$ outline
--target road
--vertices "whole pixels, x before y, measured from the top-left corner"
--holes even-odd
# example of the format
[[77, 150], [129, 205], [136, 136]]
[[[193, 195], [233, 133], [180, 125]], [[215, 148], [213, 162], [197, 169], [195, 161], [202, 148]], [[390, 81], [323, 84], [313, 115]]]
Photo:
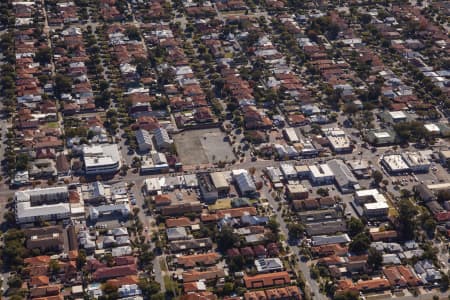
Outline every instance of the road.
[[[310, 274], [310, 270], [308, 265], [300, 259], [301, 257], [300, 248], [295, 245], [289, 245], [292, 252], [296, 257], [298, 264], [299, 269], [302, 274], [305, 284], [311, 295], [313, 299], [320, 300], [325, 300], [328, 298], [326, 296], [320, 293], [320, 289], [318, 284], [315, 280], [311, 278]], [[261, 192], [262, 196], [266, 198], [272, 207], [276, 217], [277, 221], [280, 225], [280, 229], [284, 236], [288, 239], [289, 233], [287, 225], [282, 216], [282, 210], [279, 210], [280, 204], [283, 202], [276, 202], [272, 196], [268, 186], [264, 185]], [[254, 173], [260, 176], [262, 174], [259, 172]]]

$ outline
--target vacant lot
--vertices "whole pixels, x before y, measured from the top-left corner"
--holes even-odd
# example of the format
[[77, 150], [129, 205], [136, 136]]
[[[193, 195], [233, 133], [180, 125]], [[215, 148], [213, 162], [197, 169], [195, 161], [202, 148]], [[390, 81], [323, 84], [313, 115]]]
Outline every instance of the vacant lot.
[[232, 161], [235, 157], [229, 144], [225, 139], [226, 135], [218, 129], [215, 128], [211, 129], [207, 129], [187, 131], [173, 136], [178, 153], [182, 163], [186, 165], [193, 165], [213, 163], [221, 161]]

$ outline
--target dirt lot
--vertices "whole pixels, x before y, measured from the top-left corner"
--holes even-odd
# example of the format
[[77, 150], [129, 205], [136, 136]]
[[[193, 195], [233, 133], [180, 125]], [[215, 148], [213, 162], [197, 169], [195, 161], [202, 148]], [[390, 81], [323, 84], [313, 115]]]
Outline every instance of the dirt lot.
[[235, 157], [232, 151], [232, 149], [228, 142], [223, 139], [227, 136], [218, 129], [212, 128], [214, 129], [207, 129], [187, 131], [173, 136], [174, 140], [181, 162], [185, 165], [195, 165], [213, 163], [221, 161], [232, 161]]

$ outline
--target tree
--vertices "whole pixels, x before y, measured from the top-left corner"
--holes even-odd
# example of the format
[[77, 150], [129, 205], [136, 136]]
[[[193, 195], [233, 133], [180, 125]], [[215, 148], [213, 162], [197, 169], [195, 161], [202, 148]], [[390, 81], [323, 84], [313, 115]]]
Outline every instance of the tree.
[[72, 81], [70, 77], [65, 76], [61, 74], [56, 74], [55, 79], [55, 92], [58, 97], [63, 93], [67, 93], [71, 92], [72, 85]]
[[369, 248], [368, 252], [368, 256], [367, 263], [372, 270], [377, 270], [381, 267], [383, 258], [382, 257], [382, 253], [374, 248]]
[[60, 266], [58, 260], [54, 259], [52, 259], [49, 264], [49, 269], [52, 275], [54, 275], [58, 274], [60, 270]]
[[115, 286], [110, 283], [105, 283], [102, 287], [103, 295], [98, 298], [98, 299], [103, 300], [109, 300], [118, 299], [119, 297], [118, 291], [118, 287]]
[[42, 48], [36, 51], [35, 56], [36, 61], [37, 61], [42, 64], [45, 64], [50, 63], [52, 55], [52, 53], [51, 49], [46, 47], [47, 48]]
[[10, 288], [14, 288], [17, 289], [21, 288], [23, 283], [22, 279], [18, 275], [14, 275], [8, 279], [8, 285]]
[[383, 175], [380, 171], [376, 170], [372, 172], [372, 177], [376, 185], [379, 185], [383, 179]]
[[292, 239], [299, 239], [304, 236], [303, 235], [305, 229], [303, 225], [299, 223], [289, 223], [287, 226], [289, 233], [289, 238]]
[[401, 234], [404, 239], [409, 240], [414, 238], [415, 234], [416, 224], [416, 220], [415, 218], [417, 214], [417, 210], [415, 206], [407, 199], [401, 199], [398, 203], [398, 211], [399, 215], [397, 219], [398, 227]]
[[444, 273], [443, 272], [441, 276], [440, 287], [442, 291], [447, 291], [449, 287], [450, 283], [450, 280], [448, 274]]
[[223, 226], [220, 231], [221, 232], [218, 232], [216, 240], [217, 240], [218, 247], [220, 251], [225, 251], [235, 246], [239, 241], [239, 236], [233, 232], [233, 231], [232, 227], [228, 226]]
[[349, 237], [353, 237], [363, 232], [365, 227], [363, 223], [360, 219], [353, 217], [347, 222], [348, 234], [351, 236]]
[[334, 296], [334, 300], [360, 300], [358, 291], [348, 290], [347, 291], [339, 293]]
[[316, 193], [321, 196], [324, 197], [328, 196], [329, 194], [329, 192], [327, 188], [319, 188]]
[[370, 239], [368, 235], [364, 232], [363, 233], [359, 233], [359, 234], [355, 236], [349, 245], [349, 250], [352, 252], [359, 253], [367, 251], [370, 245]]
[[142, 292], [144, 296], [145, 296], [149, 299], [151, 296], [156, 294], [160, 292], [160, 285], [156, 282], [147, 278], [141, 278], [139, 281], [138, 285]]

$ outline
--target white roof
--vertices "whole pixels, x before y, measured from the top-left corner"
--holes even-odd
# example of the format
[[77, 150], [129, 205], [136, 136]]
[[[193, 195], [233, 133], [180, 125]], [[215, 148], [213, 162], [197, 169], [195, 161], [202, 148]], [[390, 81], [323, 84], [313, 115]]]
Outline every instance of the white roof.
[[435, 124], [425, 124], [424, 126], [427, 131], [430, 132], [440, 132], [440, 128]]
[[402, 111], [391, 111], [389, 112], [388, 112], [392, 119], [405, 119], [407, 117], [405, 113]]
[[327, 177], [332, 177], [335, 175], [327, 164], [321, 164], [319, 165], [313, 165], [309, 166], [309, 169], [311, 173], [314, 178]]
[[403, 159], [401, 155], [395, 154], [391, 154], [393, 155], [387, 155], [382, 158], [383, 160], [388, 166], [392, 171], [398, 171], [410, 169], [406, 163]]

